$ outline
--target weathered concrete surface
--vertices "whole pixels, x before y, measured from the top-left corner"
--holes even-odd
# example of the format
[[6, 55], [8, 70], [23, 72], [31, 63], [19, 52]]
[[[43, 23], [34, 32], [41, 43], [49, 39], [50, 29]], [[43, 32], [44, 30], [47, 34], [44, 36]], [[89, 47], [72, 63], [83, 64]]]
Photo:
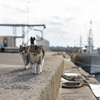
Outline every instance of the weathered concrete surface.
[[32, 70], [30, 67], [28, 70], [24, 70], [23, 63], [20, 54], [12, 54], [0, 53], [0, 100], [56, 100], [59, 89], [60, 83], [60, 77], [63, 71], [64, 64], [63, 57], [61, 56], [53, 56], [52, 53], [48, 53], [50, 52], [46, 53], [45, 61], [44, 63], [43, 70], [42, 74], [38, 75], [32, 75]]
[[[65, 88], [60, 88], [60, 90], [59, 95], [57, 100], [97, 100], [93, 94], [88, 86], [85, 85], [79, 88], [69, 88], [71, 89]], [[77, 68], [72, 68], [76, 66], [72, 63], [72, 62], [67, 60], [66, 58], [65, 61], [64, 72], [69, 73], [74, 73], [81, 74], [79, 73], [86, 75], [88, 75], [88, 72], [87, 74], [84, 70], [83, 71], [80, 67], [78, 72]], [[87, 80], [89, 84], [100, 84], [95, 78], [89, 78], [89, 80]]]

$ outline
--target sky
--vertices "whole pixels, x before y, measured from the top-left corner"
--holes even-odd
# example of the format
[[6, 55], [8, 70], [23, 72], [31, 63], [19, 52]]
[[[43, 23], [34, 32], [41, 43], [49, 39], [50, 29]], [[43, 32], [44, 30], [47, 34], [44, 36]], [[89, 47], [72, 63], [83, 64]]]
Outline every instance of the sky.
[[[43, 29], [43, 39], [44, 38], [50, 42], [50, 46], [61, 46], [65, 47], [70, 46], [79, 46], [80, 40], [80, 35], [82, 36], [82, 40], [83, 46], [86, 45], [87, 45], [87, 38], [89, 33], [90, 25], [90, 20], [92, 20], [93, 39], [95, 48], [96, 47], [100, 47], [100, 0], [0, 0], [0, 23], [3, 24], [44, 24], [46, 25], [46, 29]], [[0, 36], [11, 35], [13, 35], [13, 31], [11, 27], [0, 27]], [[29, 36], [33, 36], [37, 35], [41, 36], [41, 32], [37, 31], [30, 30], [29, 35], [25, 37], [25, 41], [31, 37]], [[22, 28], [17, 28], [17, 34], [18, 36], [21, 35], [22, 30], [20, 29]], [[21, 40], [17, 40], [17, 45], [19, 45], [21, 44]], [[33, 29], [38, 28], [36, 29], [41, 29], [43, 28], [38, 27], [34, 27]]]

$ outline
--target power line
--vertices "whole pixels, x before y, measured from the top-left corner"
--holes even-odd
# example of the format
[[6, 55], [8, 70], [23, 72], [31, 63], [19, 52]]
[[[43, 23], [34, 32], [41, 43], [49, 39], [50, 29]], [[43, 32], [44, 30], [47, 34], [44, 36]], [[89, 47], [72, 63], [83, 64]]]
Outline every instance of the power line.
[[65, 43], [66, 43], [66, 42], [63, 36], [61, 35], [62, 38]]

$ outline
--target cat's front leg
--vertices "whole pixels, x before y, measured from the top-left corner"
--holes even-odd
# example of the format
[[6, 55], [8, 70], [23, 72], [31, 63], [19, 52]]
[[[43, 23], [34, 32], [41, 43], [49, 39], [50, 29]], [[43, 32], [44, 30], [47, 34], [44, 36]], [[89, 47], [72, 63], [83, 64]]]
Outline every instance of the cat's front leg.
[[41, 67], [42, 68], [41, 64], [40, 63], [38, 66], [38, 73], [39, 75], [42, 71]]
[[25, 65], [24, 69], [28, 69], [28, 65]]
[[38, 70], [39, 74], [42, 73], [42, 69], [44, 62], [44, 58], [41, 63], [40, 61], [41, 64], [38, 65]]
[[32, 74], [36, 74], [36, 63], [32, 64], [31, 63], [32, 70]]
[[25, 65], [24, 69], [28, 69], [29, 65], [29, 54], [27, 55], [26, 55], [25, 59], [26, 57], [25, 61]]
[[42, 73], [42, 56], [39, 57], [38, 66], [38, 74]]

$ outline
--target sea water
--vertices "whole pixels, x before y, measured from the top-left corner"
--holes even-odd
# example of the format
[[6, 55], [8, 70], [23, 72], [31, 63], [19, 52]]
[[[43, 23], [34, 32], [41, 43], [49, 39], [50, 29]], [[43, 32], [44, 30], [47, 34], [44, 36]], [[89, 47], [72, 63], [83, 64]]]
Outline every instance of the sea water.
[[97, 74], [97, 76], [96, 74], [94, 78], [98, 81], [100, 82], [100, 74]]

